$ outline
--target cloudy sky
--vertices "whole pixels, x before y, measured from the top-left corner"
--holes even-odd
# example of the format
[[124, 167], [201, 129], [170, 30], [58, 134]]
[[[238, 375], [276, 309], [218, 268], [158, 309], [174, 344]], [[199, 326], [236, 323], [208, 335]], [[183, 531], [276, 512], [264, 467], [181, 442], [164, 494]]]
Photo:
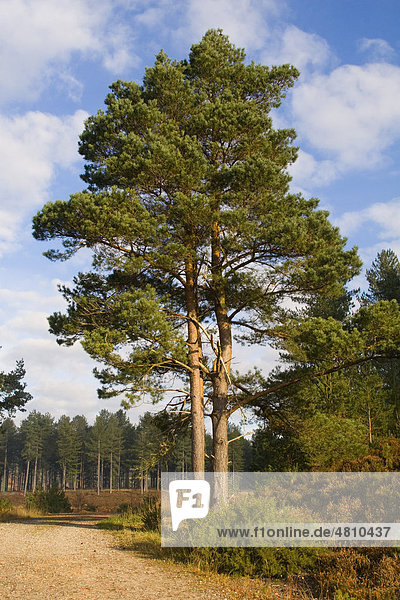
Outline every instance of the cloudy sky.
[[[349, 244], [358, 246], [366, 268], [381, 249], [389, 247], [400, 253], [400, 42], [398, 34], [400, 3], [396, 0], [159, 0], [0, 0], [0, 258], [0, 369], [11, 369], [18, 358], [24, 357], [29, 388], [35, 399], [27, 407], [56, 415], [85, 413], [91, 421], [100, 408], [118, 409], [119, 400], [100, 402], [96, 394], [97, 382], [91, 374], [93, 363], [79, 347], [61, 348], [47, 331], [47, 315], [64, 307], [56, 286], [86, 267], [87, 255], [78, 256], [66, 263], [51, 263], [42, 256], [45, 246], [31, 237], [31, 218], [48, 200], [67, 199], [69, 194], [84, 188], [79, 176], [83, 169], [76, 145], [86, 117], [101, 108], [110, 84], [119, 78], [141, 82], [145, 67], [154, 63], [154, 56], [162, 47], [172, 58], [185, 58], [192, 43], [198, 42], [208, 28], [222, 28], [235, 44], [246, 48], [248, 59], [267, 64], [293, 63], [301, 72], [301, 78], [275, 117], [276, 125], [293, 127], [298, 131], [299, 159], [292, 169], [293, 189], [320, 198], [321, 206], [330, 210], [332, 220], [348, 238]], [[271, 365], [271, 353], [259, 354], [259, 366]], [[142, 408], [129, 411], [133, 421]], [[354, 285], [365, 285], [361, 277]]]

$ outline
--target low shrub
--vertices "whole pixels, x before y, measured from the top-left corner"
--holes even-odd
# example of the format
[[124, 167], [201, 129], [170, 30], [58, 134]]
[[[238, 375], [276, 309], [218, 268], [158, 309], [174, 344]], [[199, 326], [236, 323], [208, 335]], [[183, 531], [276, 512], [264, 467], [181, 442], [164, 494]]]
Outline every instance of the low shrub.
[[151, 498], [146, 498], [138, 510], [138, 514], [140, 515], [143, 525], [143, 529], [146, 531], [154, 531], [160, 533], [161, 531], [161, 502], [159, 499]]
[[393, 600], [400, 597], [400, 554], [397, 548], [347, 548], [332, 550], [320, 557], [318, 568], [313, 576], [325, 597], [337, 599], [356, 600]]
[[26, 499], [26, 508], [37, 510], [43, 513], [65, 513], [72, 512], [71, 505], [63, 490], [58, 489], [57, 486], [53, 486], [49, 490], [44, 491], [38, 488], [32, 493], [28, 493]]
[[14, 507], [10, 500], [6, 498], [1, 498], [0, 501], [0, 513], [12, 511]]

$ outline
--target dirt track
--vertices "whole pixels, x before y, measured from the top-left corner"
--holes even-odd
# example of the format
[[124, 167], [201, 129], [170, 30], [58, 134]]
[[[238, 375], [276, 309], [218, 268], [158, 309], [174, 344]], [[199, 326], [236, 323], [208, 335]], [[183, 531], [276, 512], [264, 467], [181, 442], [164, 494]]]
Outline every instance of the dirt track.
[[132, 552], [124, 551], [118, 548], [112, 535], [94, 528], [99, 516], [75, 517], [63, 517], [63, 525], [56, 519], [46, 518], [30, 523], [0, 523], [0, 600], [159, 600], [183, 600], [229, 599], [234, 597], [218, 589], [217, 583], [204, 580], [181, 569], [151, 559], [143, 558]]

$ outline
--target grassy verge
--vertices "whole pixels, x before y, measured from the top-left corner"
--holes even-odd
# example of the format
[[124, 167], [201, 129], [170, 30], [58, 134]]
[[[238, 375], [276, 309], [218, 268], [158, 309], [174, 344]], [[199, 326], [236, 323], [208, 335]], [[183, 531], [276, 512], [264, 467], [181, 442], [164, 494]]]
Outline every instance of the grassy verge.
[[42, 512], [34, 509], [30, 509], [23, 507], [13, 507], [6, 511], [0, 511], [0, 522], [16, 522], [29, 519], [36, 518], [43, 516]]
[[114, 531], [125, 530], [139, 530], [143, 528], [143, 521], [140, 515], [131, 511], [130, 512], [119, 515], [112, 516], [99, 522], [98, 527], [102, 529]]

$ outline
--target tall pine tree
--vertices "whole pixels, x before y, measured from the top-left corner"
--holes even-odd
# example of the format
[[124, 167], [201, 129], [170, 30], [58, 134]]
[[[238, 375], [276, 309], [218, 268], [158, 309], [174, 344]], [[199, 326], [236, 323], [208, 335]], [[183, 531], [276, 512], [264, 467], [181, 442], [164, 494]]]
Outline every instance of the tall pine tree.
[[[85, 245], [94, 251], [94, 273], [79, 275], [72, 290], [62, 290], [68, 302], [67, 315], [54, 314], [50, 327], [63, 344], [81, 339], [86, 350], [106, 366], [98, 375], [103, 384], [103, 394], [126, 392], [131, 400], [142, 392], [155, 392], [167, 388], [191, 401], [194, 472], [204, 471], [204, 405], [210, 406], [213, 434], [213, 467], [216, 472], [228, 470], [228, 418], [246, 400], [231, 368], [234, 336], [247, 344], [267, 343], [281, 335], [276, 326], [282, 321], [286, 299], [301, 299], [314, 294], [341, 294], [345, 282], [359, 271], [360, 263], [355, 250], [344, 250], [345, 241], [328, 221], [328, 213], [317, 210], [318, 201], [290, 193], [287, 167], [296, 159], [293, 130], [274, 130], [270, 110], [278, 107], [299, 73], [289, 65], [271, 68], [254, 63], [246, 64], [244, 51], [233, 46], [221, 31], [210, 30], [191, 50], [188, 60], [173, 61], [161, 51], [153, 68], [148, 68], [142, 85], [116, 81], [106, 99], [106, 108], [87, 120], [79, 148], [87, 163], [83, 178], [89, 189], [71, 196], [70, 201], [49, 203], [34, 218], [34, 236], [41, 240], [61, 238], [64, 248], [47, 252], [49, 259], [65, 259]], [[170, 372], [180, 375], [183, 386], [173, 385]]]

